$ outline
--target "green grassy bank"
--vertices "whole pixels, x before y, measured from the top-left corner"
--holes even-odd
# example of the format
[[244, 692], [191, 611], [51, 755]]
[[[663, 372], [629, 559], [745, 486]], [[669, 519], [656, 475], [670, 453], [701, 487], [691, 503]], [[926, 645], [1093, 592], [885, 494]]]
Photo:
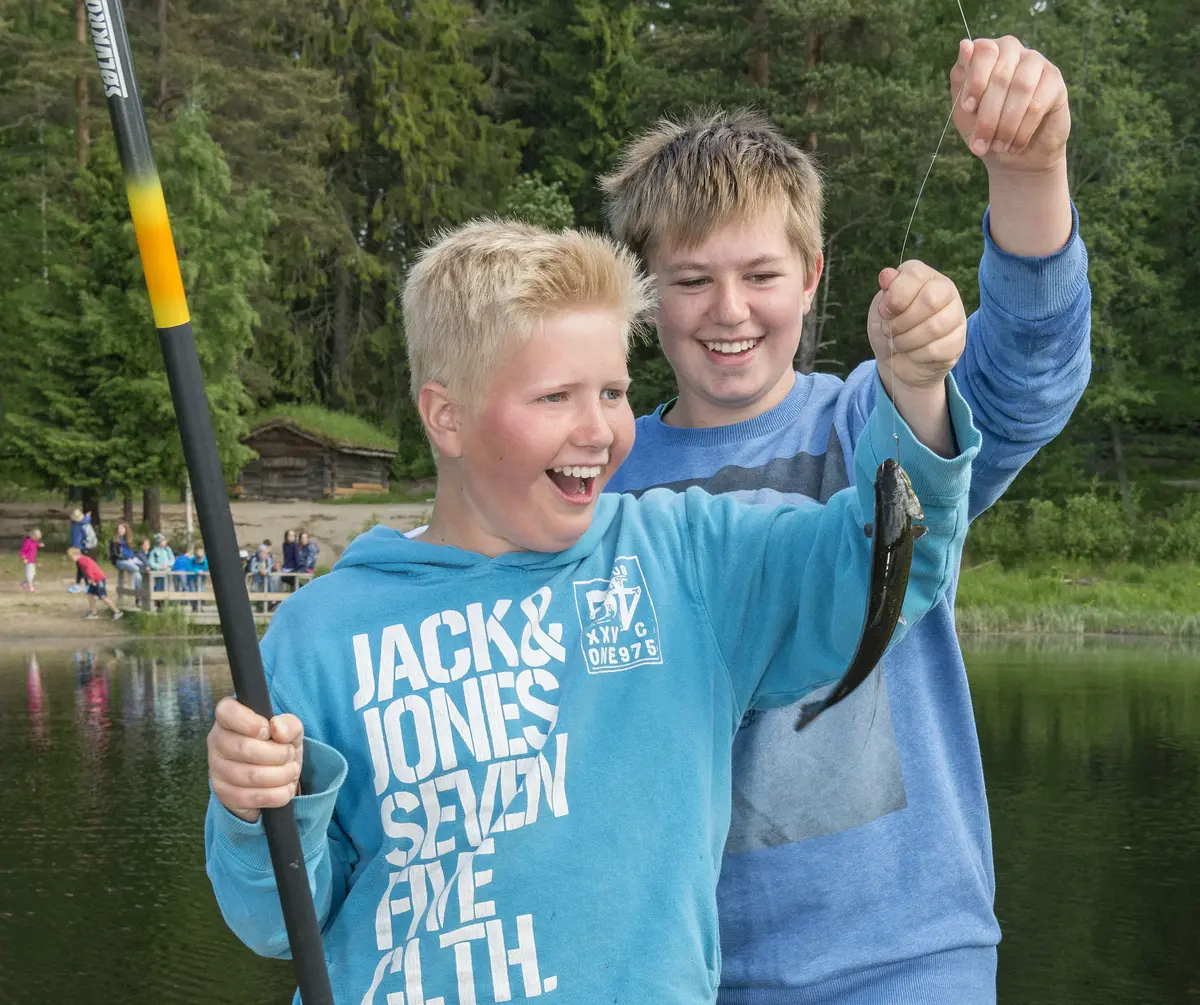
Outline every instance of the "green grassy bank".
[[956, 601], [956, 619], [960, 633], [1126, 634], [1200, 638], [1200, 565], [1193, 563], [1165, 563], [1150, 567], [1125, 563], [1093, 563], [1057, 561], [1044, 565], [1003, 568], [998, 562], [987, 562], [962, 569]]

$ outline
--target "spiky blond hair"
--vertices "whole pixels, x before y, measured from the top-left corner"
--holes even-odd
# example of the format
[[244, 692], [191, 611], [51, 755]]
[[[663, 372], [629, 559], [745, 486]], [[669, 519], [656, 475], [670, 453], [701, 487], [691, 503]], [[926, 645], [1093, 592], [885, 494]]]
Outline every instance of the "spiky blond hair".
[[468, 408], [481, 402], [491, 377], [514, 346], [527, 339], [537, 321], [560, 310], [583, 307], [617, 310], [629, 323], [625, 327], [626, 352], [632, 326], [650, 304], [650, 281], [640, 274], [635, 256], [616, 242], [598, 234], [572, 230], [551, 232], [523, 223], [499, 220], [479, 220], [442, 234], [435, 243], [423, 251], [408, 276], [403, 293], [403, 316], [410, 372], [410, 392], [416, 402], [422, 385], [431, 380], [442, 384]]
[[627, 147], [616, 170], [601, 179], [609, 225], [616, 236], [631, 246], [644, 261], [663, 240], [687, 248], [695, 247], [718, 227], [773, 211], [784, 213], [788, 238], [802, 257], [806, 274], [811, 274], [822, 246], [822, 182], [814, 160], [785, 138], [763, 114], [749, 109], [699, 111], [680, 121], [664, 118]]

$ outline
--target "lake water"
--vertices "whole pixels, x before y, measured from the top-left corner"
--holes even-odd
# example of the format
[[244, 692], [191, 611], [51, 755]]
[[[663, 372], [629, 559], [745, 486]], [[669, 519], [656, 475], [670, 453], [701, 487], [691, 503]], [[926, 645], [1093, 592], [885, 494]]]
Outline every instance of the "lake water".
[[[0, 1003], [23, 1005], [78, 1002], [100, 1005], [285, 1005], [293, 987], [290, 964], [256, 958], [225, 929], [204, 874], [201, 830], [207, 790], [204, 741], [216, 701], [232, 689], [220, 649], [65, 650], [48, 646], [33, 652], [0, 649]], [[1200, 650], [1164, 644], [1069, 644], [1042, 640], [1026, 644], [971, 642], [967, 648], [993, 816], [998, 887], [997, 909], [1006, 935], [1001, 950], [1000, 1003], [1095, 1004], [1200, 1003]]]

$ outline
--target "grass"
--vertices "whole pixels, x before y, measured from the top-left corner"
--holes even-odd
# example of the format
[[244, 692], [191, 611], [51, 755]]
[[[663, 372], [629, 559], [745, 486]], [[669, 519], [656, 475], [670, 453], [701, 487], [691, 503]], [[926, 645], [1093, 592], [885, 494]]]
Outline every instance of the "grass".
[[395, 437], [379, 429], [362, 419], [348, 414], [329, 410], [313, 405], [292, 405], [278, 405], [253, 417], [250, 421], [252, 426], [273, 418], [287, 418], [307, 432], [333, 444], [379, 448], [395, 451], [397, 444]]
[[321, 503], [337, 505], [369, 503], [383, 505], [401, 503], [432, 503], [434, 496], [434, 481], [416, 481], [393, 482], [386, 493], [358, 492], [354, 494], [323, 499]]
[[1063, 562], [1044, 566], [1006, 569], [991, 562], [962, 570], [956, 601], [956, 620], [961, 633], [1102, 634], [1154, 635], [1181, 638], [1200, 638], [1200, 566], [1184, 563], [1148, 567], [1126, 564], [1099, 566]]

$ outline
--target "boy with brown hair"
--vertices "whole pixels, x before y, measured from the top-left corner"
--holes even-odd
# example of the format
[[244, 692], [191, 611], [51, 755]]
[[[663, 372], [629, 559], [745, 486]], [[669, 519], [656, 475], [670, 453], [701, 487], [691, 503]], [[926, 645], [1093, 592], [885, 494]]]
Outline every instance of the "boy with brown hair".
[[[1090, 370], [1087, 261], [1067, 187], [1065, 147], [1070, 121], [1062, 75], [1042, 56], [1007, 38], [963, 43], [950, 77], [958, 131], [988, 168], [991, 204], [984, 218], [979, 311], [970, 318], [966, 352], [957, 360], [953, 285], [920, 261], [882, 270], [866, 333], [876, 358], [847, 377], [794, 373], [792, 362], [821, 274], [821, 185], [813, 162], [762, 117], [744, 112], [710, 114], [660, 125], [630, 145], [619, 168], [603, 182], [613, 232], [637, 250], [658, 284], [658, 339], [678, 378], [679, 396], [638, 421], [636, 448], [607, 488], [623, 492], [698, 487], [761, 502], [826, 501], [860, 477], [851, 461], [874, 411], [891, 397], [915, 429], [943, 414], [949, 363], [984, 438], [973, 464], [970, 517], [994, 503], [1024, 464], [1063, 427], [1082, 393]], [[750, 711], [734, 745], [733, 815], [718, 890], [724, 968], [720, 1001], [728, 1005], [905, 1002], [981, 1005], [995, 1001], [996, 925], [989, 825], [980, 757], [965, 669], [953, 626], [953, 589], [883, 660], [884, 673], [797, 735], [797, 708]], [[937, 447], [945, 450], [962, 431], [942, 425]]]
[[917, 543], [904, 611], [910, 625], [933, 603], [959, 555], [976, 432], [954, 385], [944, 399], [963, 452], [946, 460], [922, 443], [884, 397], [860, 441], [858, 486], [818, 506], [755, 508], [702, 493], [600, 494], [632, 446], [634, 419], [627, 399], [630, 326], [649, 299], [632, 254], [604, 237], [482, 221], [452, 232], [423, 254], [405, 285], [404, 320], [413, 395], [439, 464], [432, 521], [416, 539], [380, 525], [353, 541], [333, 570], [281, 604], [262, 646], [276, 716], [269, 722], [228, 697], [219, 704], [208, 747], [212, 792], [206, 824], [207, 867], [224, 917], [246, 944], [269, 956], [289, 951], [259, 809], [294, 803], [336, 1000], [343, 1005], [498, 1002], [544, 996], [564, 1005], [613, 1001], [705, 1005], [715, 1000], [720, 967], [714, 888], [729, 818], [731, 744], [748, 708], [787, 702], [840, 676], [858, 639], [871, 543], [863, 534], [874, 471], [898, 438], [929, 529]]

